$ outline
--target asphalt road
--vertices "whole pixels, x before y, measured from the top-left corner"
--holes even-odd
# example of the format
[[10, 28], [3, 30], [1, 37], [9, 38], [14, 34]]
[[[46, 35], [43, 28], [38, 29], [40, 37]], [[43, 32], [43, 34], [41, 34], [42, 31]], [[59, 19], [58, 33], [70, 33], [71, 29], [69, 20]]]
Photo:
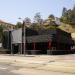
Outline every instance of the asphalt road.
[[69, 73], [58, 72], [48, 71], [42, 70], [38, 70], [31, 68], [27, 68], [15, 66], [13, 66], [9, 63], [0, 63], [0, 75], [75, 75], [75, 74]]

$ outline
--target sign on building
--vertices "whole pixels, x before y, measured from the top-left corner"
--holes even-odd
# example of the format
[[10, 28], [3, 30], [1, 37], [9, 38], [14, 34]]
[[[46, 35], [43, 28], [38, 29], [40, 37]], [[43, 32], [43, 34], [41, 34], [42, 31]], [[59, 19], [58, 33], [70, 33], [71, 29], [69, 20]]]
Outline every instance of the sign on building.
[[12, 39], [12, 44], [21, 43], [22, 43], [22, 29], [17, 29], [19, 30], [13, 30], [12, 32], [11, 41]]

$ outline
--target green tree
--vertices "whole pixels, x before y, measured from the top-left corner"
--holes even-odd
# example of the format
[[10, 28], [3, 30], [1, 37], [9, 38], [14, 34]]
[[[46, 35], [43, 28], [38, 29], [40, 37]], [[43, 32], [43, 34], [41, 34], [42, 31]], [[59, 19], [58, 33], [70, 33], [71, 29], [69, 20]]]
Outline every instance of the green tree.
[[50, 15], [49, 15], [48, 19], [52, 20], [50, 21], [55, 20], [55, 16], [52, 14]]
[[30, 27], [31, 29], [39, 31], [37, 30], [41, 29], [41, 26], [36, 23], [33, 23]]
[[65, 15], [67, 12], [67, 8], [64, 7], [62, 12], [62, 16], [66, 16]]
[[2, 42], [3, 32], [3, 28], [0, 24], [0, 42]]
[[31, 19], [27, 17], [25, 19], [25, 23], [31, 23]]
[[42, 20], [41, 16], [40, 12], [39, 12], [35, 14], [34, 18], [34, 22], [39, 24], [39, 25], [43, 24], [43, 18]]
[[75, 26], [75, 7], [74, 5], [73, 9], [71, 9], [67, 10], [63, 8], [64, 12], [61, 13], [64, 15], [61, 16], [60, 21], [64, 23], [69, 24], [73, 26]]
[[27, 17], [26, 17], [24, 21], [25, 22], [25, 26], [28, 27], [31, 25], [31, 19]]
[[71, 25], [75, 26], [75, 8], [74, 6], [72, 12], [71, 10], [70, 22]]
[[17, 22], [16, 26], [14, 27], [17, 29], [22, 27], [22, 23], [21, 22]]

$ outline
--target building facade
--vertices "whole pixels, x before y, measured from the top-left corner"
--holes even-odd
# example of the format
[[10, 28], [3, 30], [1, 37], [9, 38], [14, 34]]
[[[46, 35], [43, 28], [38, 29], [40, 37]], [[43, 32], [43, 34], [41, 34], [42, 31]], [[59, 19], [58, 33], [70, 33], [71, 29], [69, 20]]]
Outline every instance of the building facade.
[[12, 53], [16, 53], [25, 54], [23, 53], [28, 54], [61, 54], [70, 53], [71, 51], [71, 47], [74, 46], [75, 46], [75, 42], [72, 40], [71, 35], [71, 34], [66, 32], [59, 29], [52, 30], [48, 29], [47, 30], [43, 29], [44, 30], [38, 30], [38, 31], [27, 28], [26, 30], [25, 28], [25, 43], [22, 39], [23, 35], [22, 34], [22, 29], [15, 30], [11, 31], [11, 35], [13, 36], [10, 36], [11, 40], [10, 38], [11, 44], [10, 51], [14, 52]]
[[4, 27], [4, 30], [11, 30], [15, 29], [15, 25], [10, 23], [5, 22], [1, 20], [0, 21], [0, 26]]

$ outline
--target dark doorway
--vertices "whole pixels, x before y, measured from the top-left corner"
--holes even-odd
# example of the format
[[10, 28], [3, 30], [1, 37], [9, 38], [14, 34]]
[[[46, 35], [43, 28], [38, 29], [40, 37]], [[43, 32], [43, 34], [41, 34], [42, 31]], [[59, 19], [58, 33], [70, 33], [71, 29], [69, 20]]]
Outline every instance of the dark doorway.
[[19, 49], [19, 45], [18, 44], [14, 44], [13, 47], [13, 52], [14, 54], [18, 53]]

